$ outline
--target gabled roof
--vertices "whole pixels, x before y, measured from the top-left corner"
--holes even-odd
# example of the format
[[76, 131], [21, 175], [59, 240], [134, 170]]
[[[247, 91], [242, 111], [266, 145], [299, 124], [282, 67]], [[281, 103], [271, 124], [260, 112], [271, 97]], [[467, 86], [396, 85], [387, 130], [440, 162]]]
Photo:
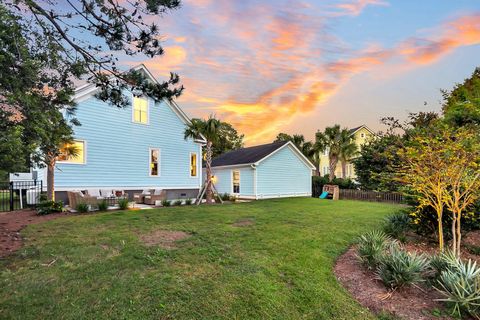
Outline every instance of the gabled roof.
[[[77, 103], [89, 97], [95, 93], [100, 89], [92, 83], [87, 83], [76, 88], [75, 93], [74, 99]], [[177, 104], [173, 100], [163, 99], [164, 102], [175, 112], [182, 122], [183, 122], [187, 125], [191, 123], [189, 118]], [[153, 82], [158, 84], [159, 82], [157, 80], [144, 64], [140, 64], [140, 65], [133, 67], [132, 70], [141, 71]], [[205, 139], [202, 135], [201, 139], [195, 139], [196, 142], [206, 143]]]
[[374, 134], [374, 132], [365, 125], [363, 125], [350, 129], [349, 130], [350, 135], [353, 135], [354, 134], [361, 129], [364, 128], [372, 134]]
[[300, 152], [292, 142], [288, 141], [280, 141], [267, 144], [244, 148], [228, 152], [217, 157], [212, 160], [212, 167], [236, 166], [243, 165], [258, 165], [262, 161], [283, 148], [289, 146], [293, 149], [297, 156], [308, 166], [313, 169], [315, 168], [313, 164]]

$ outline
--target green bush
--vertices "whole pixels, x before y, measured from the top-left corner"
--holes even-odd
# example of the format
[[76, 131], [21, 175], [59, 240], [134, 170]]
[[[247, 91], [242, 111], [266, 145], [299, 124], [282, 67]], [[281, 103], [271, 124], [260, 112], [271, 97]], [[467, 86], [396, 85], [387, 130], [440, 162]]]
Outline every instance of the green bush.
[[183, 203], [183, 201], [181, 200], [176, 200], [174, 203], [175, 206], [181, 206]]
[[99, 211], [106, 211], [108, 208], [108, 202], [105, 200], [103, 200], [98, 203], [98, 207]]
[[127, 198], [123, 198], [118, 201], [118, 205], [120, 210], [127, 210], [129, 207], [129, 199]]
[[422, 254], [410, 253], [404, 250], [396, 243], [392, 243], [382, 257], [376, 273], [378, 278], [385, 284], [385, 286], [391, 289], [395, 289], [414, 284], [424, 281], [423, 274], [428, 270], [429, 262], [428, 258]]
[[452, 305], [453, 305], [453, 314], [459, 317], [466, 313], [470, 314], [474, 318], [480, 318], [480, 269], [475, 262], [469, 260], [466, 263], [459, 259], [455, 259], [452, 266], [441, 272], [440, 277], [438, 281], [439, 285], [438, 290], [446, 297], [440, 300]]
[[192, 203], [192, 199], [189, 198], [185, 200], [185, 205], [191, 205]]
[[229, 201], [230, 199], [230, 194], [226, 193], [224, 193], [220, 195], [221, 199], [224, 201]]
[[80, 213], [85, 213], [89, 212], [90, 208], [90, 206], [88, 204], [84, 203], [78, 203], [76, 207], [76, 211]]
[[430, 257], [430, 268], [434, 279], [439, 279], [442, 272], [450, 269], [455, 268], [458, 262], [458, 258], [454, 255], [452, 251], [448, 250], [443, 253], [437, 254]]
[[391, 215], [386, 218], [386, 223], [384, 227], [384, 232], [388, 235], [403, 242], [407, 241], [406, 240], [406, 232], [411, 229], [411, 219], [407, 210], [401, 210]]
[[389, 236], [382, 231], [378, 230], [373, 230], [359, 237], [358, 241], [357, 254], [360, 259], [365, 266], [370, 269], [376, 268], [379, 264], [384, 252], [387, 248], [391, 240]]
[[169, 207], [171, 205], [171, 201], [164, 199], [166, 200], [162, 200], [162, 206], [165, 207]]
[[37, 206], [37, 214], [40, 215], [45, 215], [53, 213], [62, 212], [63, 210], [63, 202], [61, 201], [56, 201], [42, 200]]
[[326, 176], [312, 176], [312, 197], [318, 198], [321, 194], [323, 190], [323, 185], [328, 184], [338, 185], [340, 189], [355, 189], [359, 186], [350, 179], [347, 179], [335, 178], [332, 183], [329, 182], [329, 178], [328, 175], [324, 175]]

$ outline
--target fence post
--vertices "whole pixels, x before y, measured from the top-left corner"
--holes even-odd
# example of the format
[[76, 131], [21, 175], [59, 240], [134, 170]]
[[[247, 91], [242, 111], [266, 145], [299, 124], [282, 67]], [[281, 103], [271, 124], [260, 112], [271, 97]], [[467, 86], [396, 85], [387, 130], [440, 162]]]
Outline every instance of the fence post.
[[9, 190], [10, 200], [9, 198], [10, 206], [10, 211], [14, 211], [14, 199], [13, 186], [13, 182], [11, 182], [13, 181], [9, 182]]

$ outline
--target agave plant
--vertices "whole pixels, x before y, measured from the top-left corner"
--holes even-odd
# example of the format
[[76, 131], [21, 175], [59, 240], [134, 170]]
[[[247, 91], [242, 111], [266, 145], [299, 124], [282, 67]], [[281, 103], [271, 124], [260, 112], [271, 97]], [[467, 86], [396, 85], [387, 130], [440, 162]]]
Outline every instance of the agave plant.
[[439, 288], [436, 289], [446, 297], [438, 300], [453, 304], [453, 314], [461, 317], [462, 313], [466, 312], [475, 318], [480, 319], [480, 269], [475, 262], [470, 260], [466, 263], [457, 258], [454, 266], [441, 272], [439, 282]]
[[376, 268], [379, 264], [381, 259], [384, 252], [387, 248], [391, 240], [392, 239], [382, 231], [378, 230], [373, 230], [359, 237], [358, 242], [357, 255], [362, 262], [367, 268], [372, 269]]
[[386, 252], [381, 260], [376, 273], [377, 277], [390, 289], [396, 289], [401, 287], [415, 284], [424, 281], [422, 276], [429, 266], [429, 261], [427, 257], [422, 254], [410, 253], [403, 249], [397, 243], [393, 242], [390, 246], [387, 252]]
[[433, 273], [433, 277], [439, 279], [442, 272], [451, 269], [456, 268], [459, 262], [459, 258], [450, 250], [444, 252], [436, 255], [433, 255], [430, 259], [430, 268]]

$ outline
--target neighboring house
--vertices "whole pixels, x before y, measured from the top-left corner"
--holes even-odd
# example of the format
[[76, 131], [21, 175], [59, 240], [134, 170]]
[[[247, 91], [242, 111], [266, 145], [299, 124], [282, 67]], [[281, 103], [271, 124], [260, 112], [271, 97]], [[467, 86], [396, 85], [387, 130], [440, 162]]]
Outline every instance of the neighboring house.
[[213, 181], [218, 192], [231, 194], [240, 198], [251, 199], [261, 199], [283, 197], [311, 196], [312, 185], [311, 181], [312, 171], [315, 167], [295, 146], [292, 142], [282, 141], [268, 144], [245, 148], [233, 151], [221, 155], [212, 160]]
[[[55, 184], [56, 198], [67, 201], [66, 191], [75, 190], [98, 189], [123, 190], [129, 193], [130, 198], [135, 192], [153, 188], [167, 190], [167, 199], [195, 198], [202, 183], [202, 145], [206, 141], [200, 140], [184, 139], [184, 129], [190, 121], [184, 112], [173, 102], [165, 100], [160, 102], [148, 97], [135, 97], [130, 93], [131, 104], [124, 108], [118, 108], [98, 99], [94, 95], [98, 89], [91, 83], [77, 89], [75, 97], [77, 104], [76, 118], [80, 121], [81, 126], [74, 127], [75, 146], [80, 150], [77, 157], [62, 155], [58, 161], [55, 173]], [[157, 81], [143, 64], [134, 69], [144, 72], [152, 81]], [[46, 187], [46, 170], [40, 169], [38, 175]]]
[[[365, 125], [360, 126], [349, 130], [359, 150], [367, 141], [375, 135], [375, 133]], [[320, 166], [319, 164], [320, 171], [320, 175], [324, 176], [330, 173], [329, 166], [329, 158], [328, 154], [329, 150], [328, 149], [320, 154]], [[348, 162], [346, 168], [346, 177], [351, 179], [355, 179], [356, 177], [355, 171], [353, 163]], [[342, 176], [342, 169], [341, 162], [339, 161], [336, 168], [335, 172], [335, 176], [341, 178]]]

